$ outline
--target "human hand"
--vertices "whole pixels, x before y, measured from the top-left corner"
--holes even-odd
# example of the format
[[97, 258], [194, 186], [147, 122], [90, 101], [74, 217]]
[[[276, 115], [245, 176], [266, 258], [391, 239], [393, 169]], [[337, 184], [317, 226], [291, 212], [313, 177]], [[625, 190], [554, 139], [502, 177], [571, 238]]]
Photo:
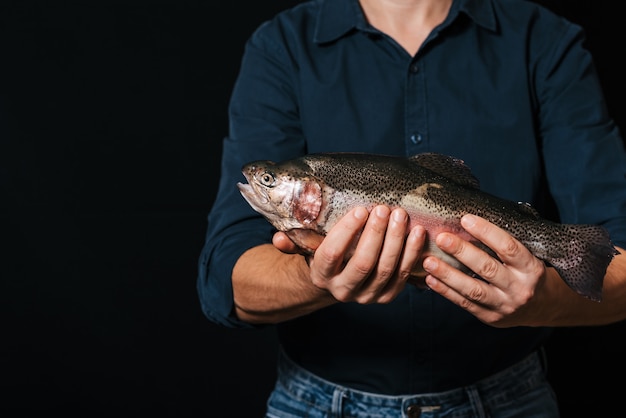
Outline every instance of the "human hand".
[[272, 242], [275, 247], [284, 253], [293, 254], [301, 254], [307, 256], [307, 258], [312, 255], [319, 246], [325, 237], [312, 230], [298, 230], [298, 240], [307, 248], [300, 247], [294, 243], [287, 233], [278, 231], [274, 234]]
[[432, 256], [424, 258], [423, 266], [427, 273], [426, 283], [430, 288], [471, 313], [484, 323], [497, 327], [505, 327], [534, 324], [538, 313], [539, 298], [547, 277], [547, 269], [543, 262], [534, 256], [526, 247], [504, 230], [482, 218], [472, 215], [465, 215], [460, 222], [466, 231], [493, 250], [500, 260], [496, 259], [467, 241], [451, 233], [441, 233], [435, 238], [437, 246], [447, 253], [453, 256], [483, 279], [484, 281], [472, 277]]
[[[370, 213], [363, 207], [353, 209], [338, 222], [321, 242], [314, 255], [309, 259], [310, 275], [313, 284], [331, 293], [338, 301], [347, 302], [353, 301], [364, 304], [371, 303], [389, 303], [403, 290], [413, 267], [419, 258], [424, 244], [425, 232], [423, 227], [417, 226], [407, 234], [409, 219], [405, 210], [401, 209], [390, 210], [387, 206], [377, 206]], [[296, 246], [284, 235], [276, 234], [273, 241], [278, 248], [286, 252], [298, 252]]]

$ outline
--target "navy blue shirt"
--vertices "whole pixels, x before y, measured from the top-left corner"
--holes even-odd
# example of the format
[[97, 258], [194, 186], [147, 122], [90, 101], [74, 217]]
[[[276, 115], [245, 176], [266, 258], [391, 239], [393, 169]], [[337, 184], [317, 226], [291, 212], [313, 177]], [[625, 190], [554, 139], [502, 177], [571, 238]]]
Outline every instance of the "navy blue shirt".
[[[520, 0], [455, 0], [446, 21], [434, 29], [415, 56], [411, 56], [392, 39], [368, 25], [357, 0], [313, 0], [293, 7], [260, 26], [248, 41], [229, 107], [229, 134], [223, 144], [223, 160], [218, 194], [210, 213], [206, 241], [199, 263], [198, 290], [202, 308], [208, 319], [227, 327], [250, 327], [233, 315], [231, 272], [241, 253], [254, 246], [271, 242], [273, 228], [244, 201], [237, 188], [243, 164], [258, 159], [282, 160], [313, 152], [350, 151], [405, 155], [434, 151], [463, 159], [480, 181], [482, 189], [509, 200], [530, 202], [544, 215], [570, 223], [604, 224], [617, 246], [626, 246], [626, 158], [618, 129], [608, 114], [592, 59], [583, 46], [584, 36], [581, 28], [531, 2]], [[501, 370], [541, 346], [550, 329], [523, 327], [497, 329], [484, 324], [435, 293], [409, 286], [389, 305], [338, 304], [276, 326], [281, 344], [292, 359], [323, 378], [357, 389], [388, 394], [405, 394], [445, 390], [466, 384]]]

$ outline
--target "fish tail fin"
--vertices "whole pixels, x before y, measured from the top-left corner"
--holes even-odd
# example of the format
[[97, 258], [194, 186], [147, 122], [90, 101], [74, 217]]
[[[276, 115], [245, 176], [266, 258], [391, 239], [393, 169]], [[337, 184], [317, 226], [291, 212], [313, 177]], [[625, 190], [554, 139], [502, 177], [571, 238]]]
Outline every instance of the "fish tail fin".
[[603, 282], [607, 267], [615, 255], [620, 254], [611, 242], [608, 232], [605, 228], [595, 225], [571, 225], [563, 224], [561, 232], [565, 246], [556, 254], [549, 254], [545, 261], [555, 268], [567, 285], [578, 293], [589, 299], [597, 302], [601, 301]]

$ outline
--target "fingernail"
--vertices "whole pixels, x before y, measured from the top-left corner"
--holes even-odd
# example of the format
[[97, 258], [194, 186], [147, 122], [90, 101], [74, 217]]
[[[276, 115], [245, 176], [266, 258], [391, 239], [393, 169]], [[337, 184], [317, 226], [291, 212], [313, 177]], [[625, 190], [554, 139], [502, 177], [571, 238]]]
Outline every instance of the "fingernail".
[[452, 243], [452, 238], [447, 235], [439, 235], [436, 240], [439, 247], [445, 247], [445, 248], [449, 247]]
[[406, 219], [406, 215], [404, 211], [399, 210], [395, 210], [392, 215], [393, 215], [393, 217], [394, 221], [399, 222], [397, 223], [404, 222]]
[[424, 232], [425, 231], [421, 228], [416, 228], [418, 227], [411, 229], [411, 234], [414, 238], [419, 239], [423, 236]]
[[362, 207], [358, 207], [354, 212], [354, 217], [358, 219], [365, 219], [368, 215], [368, 210]]
[[437, 261], [432, 258], [426, 258], [423, 263], [423, 266], [426, 271], [430, 271], [436, 268], [437, 266]]
[[470, 228], [474, 226], [476, 222], [476, 217], [470, 214], [467, 214], [463, 216], [461, 220], [462, 226]]
[[430, 276], [427, 276], [425, 279], [425, 283], [427, 287], [428, 290], [430, 290], [437, 285], [437, 281], [434, 277]]
[[377, 216], [384, 218], [388, 216], [388, 209], [384, 206], [377, 206], [375, 210]]

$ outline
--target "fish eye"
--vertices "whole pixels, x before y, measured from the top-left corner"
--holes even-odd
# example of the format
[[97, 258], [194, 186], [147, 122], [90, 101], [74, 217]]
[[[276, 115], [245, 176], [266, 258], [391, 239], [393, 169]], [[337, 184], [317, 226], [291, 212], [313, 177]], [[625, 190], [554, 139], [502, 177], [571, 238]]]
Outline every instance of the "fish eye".
[[275, 179], [274, 175], [270, 172], [267, 172], [267, 171], [260, 175], [259, 179], [261, 183], [265, 186], [269, 187], [273, 187], [275, 184]]

